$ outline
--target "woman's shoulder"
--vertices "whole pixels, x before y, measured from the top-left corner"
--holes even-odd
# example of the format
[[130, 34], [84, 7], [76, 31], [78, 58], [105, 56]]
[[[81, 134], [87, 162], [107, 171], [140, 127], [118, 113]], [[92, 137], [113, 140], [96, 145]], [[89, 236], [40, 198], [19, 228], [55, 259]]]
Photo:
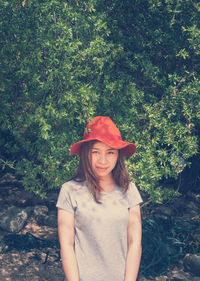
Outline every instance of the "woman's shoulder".
[[75, 180], [70, 180], [66, 182], [62, 185], [62, 189], [64, 189], [66, 191], [72, 191], [70, 192], [74, 191], [77, 191], [84, 186], [84, 182], [80, 182]]
[[132, 205], [135, 205], [142, 202], [142, 199], [139, 191], [134, 182], [130, 182], [127, 192], [127, 197], [129, 201], [130, 201]]
[[128, 192], [132, 193], [133, 192], [138, 192], [138, 189], [135, 183], [131, 181], [129, 184], [127, 191]]
[[132, 187], [136, 187], [136, 186], [135, 182], [131, 181], [129, 184], [130, 189]]
[[75, 213], [74, 212], [77, 206], [77, 198], [79, 198], [83, 191], [83, 182], [79, 182], [72, 180], [65, 182], [62, 186], [60, 190], [56, 206], [59, 208]]

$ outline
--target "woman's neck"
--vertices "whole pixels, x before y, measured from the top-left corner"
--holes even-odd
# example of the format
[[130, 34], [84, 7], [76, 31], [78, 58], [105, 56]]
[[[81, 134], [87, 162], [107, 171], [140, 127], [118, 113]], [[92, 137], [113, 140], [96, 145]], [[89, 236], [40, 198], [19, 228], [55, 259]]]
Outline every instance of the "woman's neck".
[[99, 180], [99, 184], [101, 188], [101, 192], [106, 193], [110, 192], [114, 189], [115, 185], [115, 182], [113, 178], [109, 178], [111, 179], [103, 179]]

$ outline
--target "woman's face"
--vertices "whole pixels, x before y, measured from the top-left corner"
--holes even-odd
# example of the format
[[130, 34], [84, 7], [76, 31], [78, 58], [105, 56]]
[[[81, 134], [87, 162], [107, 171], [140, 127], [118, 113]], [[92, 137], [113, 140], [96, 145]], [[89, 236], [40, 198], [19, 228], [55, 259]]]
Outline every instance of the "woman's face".
[[118, 159], [118, 150], [113, 148], [102, 142], [99, 141], [95, 142], [90, 151], [90, 161], [93, 171], [97, 177], [97, 178], [102, 179], [108, 179], [112, 177], [112, 170], [114, 169]]

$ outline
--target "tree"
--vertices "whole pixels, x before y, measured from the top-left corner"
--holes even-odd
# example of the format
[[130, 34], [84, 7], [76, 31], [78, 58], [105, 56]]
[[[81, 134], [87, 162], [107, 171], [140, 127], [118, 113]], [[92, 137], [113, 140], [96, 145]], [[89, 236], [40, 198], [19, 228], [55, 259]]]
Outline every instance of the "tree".
[[1, 73], [0, 128], [2, 135], [0, 146], [4, 151], [0, 157], [15, 160], [17, 173], [22, 175], [24, 187], [44, 197], [47, 189], [58, 187], [74, 173], [77, 161], [76, 157], [71, 158], [69, 154], [70, 145], [81, 138], [86, 123], [95, 115], [109, 115], [117, 124], [126, 140], [136, 143], [138, 148], [136, 156], [127, 161], [130, 172], [137, 184], [147, 191], [153, 200], [158, 201], [169, 197], [175, 191], [161, 188], [161, 181], [169, 177], [176, 178], [190, 161], [191, 157], [198, 154], [200, 106], [199, 90], [200, 84], [198, 74], [200, 69], [199, 60], [200, 43], [199, 34], [199, 1], [111, 1], [65, 1], [53, 0], [49, 1], [27, 0], [17, 2], [12, 0], [8, 2], [2, 0], [0, 5], [1, 21]]

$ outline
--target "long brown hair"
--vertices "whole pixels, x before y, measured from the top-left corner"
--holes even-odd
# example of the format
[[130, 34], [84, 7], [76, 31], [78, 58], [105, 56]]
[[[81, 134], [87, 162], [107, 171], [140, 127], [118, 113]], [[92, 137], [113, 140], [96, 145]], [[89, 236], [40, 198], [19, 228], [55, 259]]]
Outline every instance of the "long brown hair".
[[[74, 180], [80, 182], [86, 181], [90, 190], [93, 195], [95, 200], [97, 203], [101, 203], [100, 200], [100, 191], [101, 189], [98, 180], [95, 175], [92, 169], [89, 158], [90, 158], [90, 153], [91, 149], [93, 146], [97, 141], [98, 140], [94, 140], [92, 141], [86, 142], [81, 145], [80, 152], [79, 156], [80, 156], [79, 164], [76, 175], [72, 178]], [[127, 170], [125, 165], [123, 151], [119, 149], [118, 158], [118, 159], [115, 167], [112, 172], [115, 183], [122, 188], [124, 193], [126, 192], [129, 186], [130, 180], [130, 178]]]

